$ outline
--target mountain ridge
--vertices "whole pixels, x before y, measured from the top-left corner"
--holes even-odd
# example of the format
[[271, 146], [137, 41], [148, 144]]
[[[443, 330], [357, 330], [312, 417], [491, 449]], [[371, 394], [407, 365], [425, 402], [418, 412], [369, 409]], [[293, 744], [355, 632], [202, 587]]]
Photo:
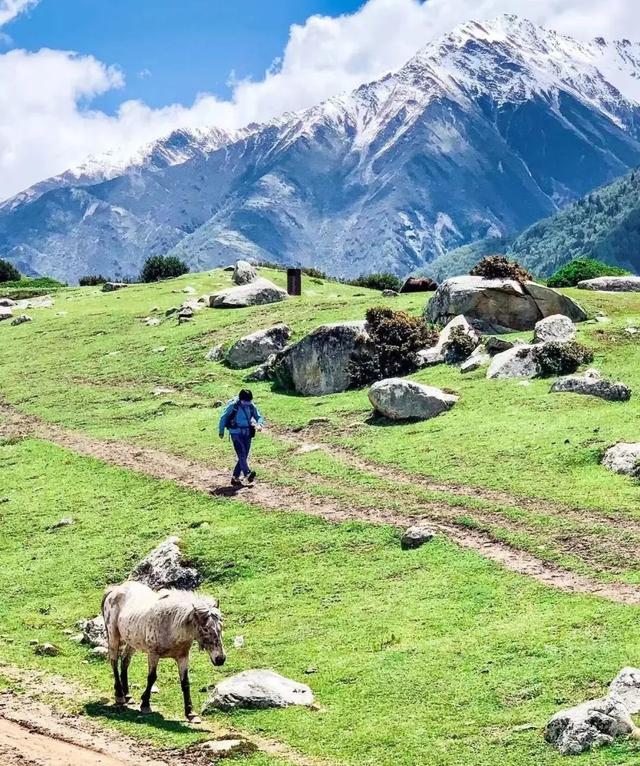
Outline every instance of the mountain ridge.
[[456, 247], [483, 237], [512, 235], [640, 163], [640, 45], [629, 41], [581, 43], [510, 15], [490, 22], [469, 22], [423, 48], [396, 72], [310, 108], [243, 131], [205, 149], [186, 139], [179, 161], [132, 165], [118, 174], [85, 185], [68, 178], [0, 208], [0, 253], [29, 273], [45, 273], [72, 280], [84, 273], [135, 274], [146, 256], [165, 253], [179, 254], [194, 268], [209, 268], [240, 256], [292, 264], [313, 265], [338, 276], [354, 276], [364, 271], [387, 270], [404, 275]]

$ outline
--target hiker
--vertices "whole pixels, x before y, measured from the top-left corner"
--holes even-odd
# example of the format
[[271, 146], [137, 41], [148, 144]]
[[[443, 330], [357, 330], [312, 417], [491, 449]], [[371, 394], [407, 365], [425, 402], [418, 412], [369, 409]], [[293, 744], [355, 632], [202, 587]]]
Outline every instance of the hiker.
[[248, 460], [252, 439], [255, 435], [256, 430], [262, 430], [264, 420], [257, 408], [253, 403], [253, 395], [250, 390], [242, 389], [236, 398], [230, 402], [222, 414], [219, 423], [219, 436], [223, 440], [225, 429], [228, 430], [238, 459], [232, 475], [231, 485], [235, 487], [242, 486], [241, 474], [251, 483], [255, 480], [256, 473], [249, 468]]

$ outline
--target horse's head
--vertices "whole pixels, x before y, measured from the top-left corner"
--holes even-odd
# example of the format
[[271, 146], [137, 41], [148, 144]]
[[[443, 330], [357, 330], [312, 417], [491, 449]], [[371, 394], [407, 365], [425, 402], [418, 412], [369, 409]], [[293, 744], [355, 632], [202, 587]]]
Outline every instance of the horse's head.
[[208, 652], [213, 664], [217, 666], [223, 665], [226, 659], [222, 638], [222, 616], [216, 601], [209, 599], [202, 599], [195, 603], [193, 612], [197, 631], [197, 639], [200, 649]]

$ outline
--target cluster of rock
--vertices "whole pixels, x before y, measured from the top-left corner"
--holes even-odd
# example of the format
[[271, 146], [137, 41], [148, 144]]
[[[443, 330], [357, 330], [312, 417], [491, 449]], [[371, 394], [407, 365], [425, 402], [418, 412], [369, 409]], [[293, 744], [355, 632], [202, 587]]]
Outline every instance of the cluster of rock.
[[425, 318], [434, 324], [445, 325], [456, 316], [463, 315], [478, 330], [484, 333], [500, 333], [533, 329], [537, 321], [553, 315], [563, 315], [576, 322], [586, 320], [587, 316], [584, 310], [572, 299], [545, 286], [532, 282], [521, 283], [511, 279], [489, 279], [473, 276], [461, 276], [447, 280], [439, 286], [435, 294], [425, 307]]
[[633, 722], [631, 716], [640, 712], [640, 670], [628, 667], [622, 669], [610, 685], [607, 694], [603, 697], [585, 702], [579, 705], [556, 713], [546, 725], [544, 733], [545, 739], [552, 744], [564, 755], [577, 755], [598, 746], [610, 744], [617, 738], [631, 736], [640, 739], [640, 732]]

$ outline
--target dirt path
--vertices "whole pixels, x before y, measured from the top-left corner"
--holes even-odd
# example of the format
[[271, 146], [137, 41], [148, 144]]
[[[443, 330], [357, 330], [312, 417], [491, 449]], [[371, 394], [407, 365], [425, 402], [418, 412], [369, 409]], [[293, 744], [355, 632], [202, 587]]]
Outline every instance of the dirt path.
[[[10, 406], [0, 403], [0, 435], [12, 437], [33, 436], [97, 459], [159, 479], [169, 480], [194, 490], [239, 498], [264, 509], [299, 512], [320, 517], [331, 522], [354, 521], [391, 525], [401, 528], [420, 521], [427, 521], [459, 545], [472, 550], [506, 568], [562, 591], [595, 595], [616, 602], [631, 605], [640, 604], [640, 587], [616, 583], [602, 583], [548, 563], [525, 551], [516, 549], [485, 534], [441, 519], [434, 520], [433, 503], [423, 504], [424, 513], [403, 513], [379, 507], [355, 506], [326, 496], [318, 497], [305, 493], [302, 489], [269, 484], [261, 482], [254, 487], [232, 492], [228, 486], [228, 473], [205, 463], [117, 440], [101, 440], [51, 424], [19, 412]], [[370, 471], [378, 476], [372, 465], [367, 463]]]

